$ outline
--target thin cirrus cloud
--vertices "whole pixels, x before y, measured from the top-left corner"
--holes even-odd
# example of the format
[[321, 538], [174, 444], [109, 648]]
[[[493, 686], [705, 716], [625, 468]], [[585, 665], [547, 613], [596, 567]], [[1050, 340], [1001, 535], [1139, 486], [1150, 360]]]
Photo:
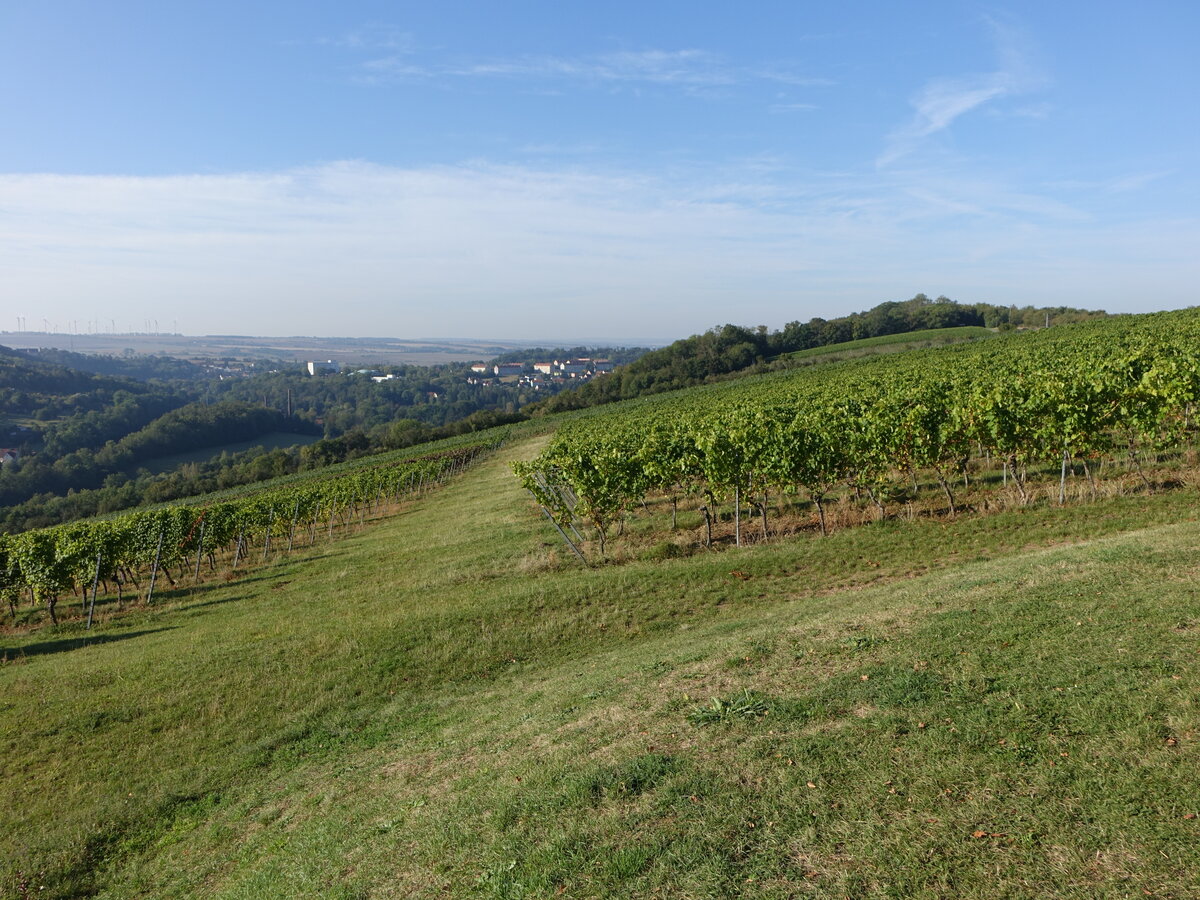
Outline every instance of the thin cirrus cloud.
[[1170, 176], [1175, 173], [1168, 171], [1152, 171], [1133, 174], [1118, 178], [1108, 183], [1105, 187], [1110, 193], [1125, 193], [1139, 191], [1154, 182]]
[[775, 82], [800, 87], [828, 86], [834, 83], [828, 79], [805, 76], [783, 65], [749, 68], [732, 65], [719, 55], [705, 50], [690, 48], [675, 50], [649, 49], [573, 57], [540, 55], [487, 59], [453, 63], [422, 63], [410, 52], [393, 53], [361, 62], [357, 81], [374, 84], [394, 81], [437, 78], [466, 78], [529, 79], [585, 82], [604, 84], [636, 83], [696, 89], [729, 87], [750, 82]]
[[878, 167], [885, 167], [918, 149], [924, 139], [947, 128], [959, 117], [993, 100], [1010, 95], [1018, 90], [1018, 83], [1007, 73], [998, 72], [985, 75], [936, 80], [926, 85], [911, 102], [916, 111], [911, 121], [890, 135], [885, 149], [877, 160]]
[[[1044, 79], [1034, 70], [1020, 35], [1014, 30], [994, 20], [988, 20], [1000, 65], [997, 71], [931, 79], [910, 100], [914, 110], [912, 119], [889, 134], [884, 151], [877, 157], [876, 166], [883, 168], [918, 150], [927, 138], [950, 127], [961, 116], [1004, 98], [1020, 96], [1035, 90], [1043, 84]], [[1045, 106], [1031, 107], [1026, 106], [1015, 113], [1043, 117], [1049, 112]]]
[[376, 23], [367, 25], [344, 33], [335, 37], [318, 38], [317, 45], [329, 46], [352, 50], [377, 51], [383, 50], [396, 52], [412, 53], [416, 47], [414, 36], [409, 32], [394, 26]]

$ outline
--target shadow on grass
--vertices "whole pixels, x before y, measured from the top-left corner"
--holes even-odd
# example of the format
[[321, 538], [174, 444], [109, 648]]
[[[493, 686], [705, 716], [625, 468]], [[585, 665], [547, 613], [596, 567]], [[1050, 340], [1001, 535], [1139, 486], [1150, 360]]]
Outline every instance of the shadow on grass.
[[[161, 608], [183, 611], [245, 599], [244, 595], [220, 600], [204, 600], [206, 595], [238, 586], [273, 583], [277, 586], [283, 586], [295, 579], [296, 573], [286, 567], [253, 569], [248, 568], [228, 580], [219, 573], [212, 574], [199, 583], [177, 583], [173, 587], [166, 584], [156, 587], [154, 602], [148, 605], [142, 600], [142, 588], [138, 585], [119, 602], [115, 593], [100, 594], [95, 608], [117, 618]], [[60, 603], [58, 610], [64, 624], [77, 624], [86, 614], [86, 604], [80, 605], [76, 597], [68, 602]], [[346, 554], [343, 550], [334, 548], [297, 559], [296, 562], [307, 564], [312, 561], [334, 559]], [[49, 622], [36, 618], [41, 607], [30, 611], [29, 616], [16, 623], [23, 627], [36, 630], [49, 626]], [[0, 659], [5, 650], [0, 647]], [[200, 598], [200, 603], [190, 602]]]
[[[189, 578], [182, 583], [178, 582], [173, 586], [161, 585], [155, 589], [155, 602], [148, 606], [140, 601], [132, 602], [126, 599], [125, 608], [135, 607], [148, 608], [175, 602], [186, 608], [193, 608], [190, 599], [203, 597], [214, 592], [245, 585], [266, 584], [283, 580], [287, 583], [297, 577], [295, 572], [276, 563], [296, 563], [306, 565], [314, 561], [334, 559], [344, 555], [344, 551], [336, 550], [316, 553], [302, 559], [274, 561], [267, 567], [250, 567], [239, 570], [231, 575], [205, 572], [201, 582], [191, 582]], [[116, 602], [112, 594], [101, 596], [99, 603]]]
[[26, 657], [38, 656], [66, 652], [90, 646], [117, 642], [165, 631], [172, 630], [177, 626], [128, 632], [121, 634], [96, 634], [41, 642], [13, 648], [0, 648], [0, 660], [11, 662]]
[[177, 610], [182, 613], [189, 613], [210, 607], [220, 606], [225, 604], [242, 601], [247, 599], [247, 595], [238, 595], [221, 598], [204, 600], [198, 602], [190, 603], [183, 600]]

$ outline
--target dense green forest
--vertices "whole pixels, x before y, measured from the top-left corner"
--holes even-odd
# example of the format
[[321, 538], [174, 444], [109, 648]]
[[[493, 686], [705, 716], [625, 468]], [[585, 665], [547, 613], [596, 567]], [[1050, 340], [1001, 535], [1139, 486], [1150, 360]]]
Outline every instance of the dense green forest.
[[129, 355], [117, 356], [81, 353], [55, 348], [42, 348], [17, 352], [28, 358], [86, 373], [128, 378], [143, 381], [197, 381], [209, 377], [205, 368], [190, 361], [169, 356], [146, 354], [137, 354], [127, 351]]
[[175, 394], [154, 392], [138, 395], [123, 391], [113, 393], [111, 404], [101, 409], [78, 414], [44, 425], [41, 430], [41, 455], [50, 458], [58, 458], [79, 450], [100, 448], [112, 441], [117, 441], [147, 426], [156, 419], [179, 407], [179, 396]]
[[[159, 416], [150, 423], [116, 440], [109, 439], [97, 450], [85, 444], [60, 455], [40, 453], [0, 468], [0, 505], [7, 506], [23, 503], [40, 494], [64, 495], [69, 492], [97, 488], [113, 477], [112, 485], [120, 482], [140, 465], [160, 457], [194, 449], [256, 438], [277, 431], [302, 432], [312, 426], [273, 410], [236, 402], [211, 405], [192, 403]], [[57, 431], [52, 431], [49, 446], [72, 446], [70, 441], [57, 442]]]
[[11, 419], [26, 419], [38, 423], [50, 422], [56, 419], [104, 410], [129, 397], [158, 397], [168, 405], [178, 406], [187, 401], [186, 394], [175, 386], [151, 385], [132, 378], [97, 375], [33, 358], [0, 346], [0, 417]]

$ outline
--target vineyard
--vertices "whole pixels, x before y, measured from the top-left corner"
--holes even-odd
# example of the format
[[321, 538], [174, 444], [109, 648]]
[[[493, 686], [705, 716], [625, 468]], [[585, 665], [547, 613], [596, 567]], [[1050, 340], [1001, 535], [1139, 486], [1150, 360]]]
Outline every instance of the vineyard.
[[[191, 501], [3, 538], [3, 570], [17, 625], [0, 630], [0, 897], [649, 897], [1193, 897], [1200, 789], [1196, 586], [1195, 312], [1083, 325], [783, 372], [554, 417], [341, 464]], [[524, 482], [588, 559], [581, 567], [530, 500]], [[681, 553], [649, 553], [669, 540]]]
[[41, 609], [53, 624], [58, 624], [58, 604], [62, 595], [77, 593], [90, 629], [97, 602], [123, 606], [129, 599], [151, 603], [161, 578], [172, 587], [224, 570], [228, 574], [269, 560], [273, 554], [335, 538], [371, 518], [390, 512], [398, 502], [421, 494], [467, 468], [482, 453], [501, 444], [506, 428], [449, 440], [411, 450], [334, 466], [321, 472], [287, 476], [267, 484], [228, 490], [189, 502], [139, 510], [106, 519], [87, 520], [13, 535], [0, 535], [0, 593], [15, 623], [22, 598], [28, 598], [30, 610]]
[[967, 492], [976, 505], [1029, 504], [1040, 496], [1066, 504], [1069, 480], [1093, 498], [1107, 473], [1126, 473], [1150, 490], [1149, 465], [1195, 433], [1194, 408], [1200, 396], [1200, 312], [1187, 310], [1139, 317], [1122, 317], [961, 345], [738, 381], [601, 411], [562, 428], [538, 459], [514, 465], [525, 486], [562, 528], [590, 526], [603, 556], [615, 529], [622, 533], [628, 518], [651, 501], [670, 504], [672, 527], [678, 526], [679, 499], [692, 498], [703, 526], [703, 543], [711, 546], [722, 503], [732, 505], [733, 543], [742, 544], [745, 515], [755, 516], [762, 539], [771, 536], [771, 515], [800, 508], [810, 511], [813, 531], [828, 532], [830, 504], [853, 505], [877, 520], [936, 495], [939, 514], [957, 515]]

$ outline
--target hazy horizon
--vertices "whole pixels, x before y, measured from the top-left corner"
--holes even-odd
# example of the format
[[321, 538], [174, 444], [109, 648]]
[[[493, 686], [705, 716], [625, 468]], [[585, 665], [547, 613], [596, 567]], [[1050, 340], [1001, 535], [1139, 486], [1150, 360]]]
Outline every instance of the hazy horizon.
[[[689, 336], [683, 334], [668, 338], [601, 338], [593, 337], [571, 338], [485, 337], [451, 336], [425, 336], [326, 334], [252, 334], [232, 332], [216, 332], [191, 334], [180, 332], [99, 331], [95, 332], [49, 332], [30, 329], [20, 331], [0, 329], [0, 335], [17, 337], [22, 339], [39, 336], [64, 339], [109, 338], [164, 338], [195, 339], [206, 338], [269, 339], [273, 340], [388, 341], [422, 343], [445, 343], [510, 344], [564, 348], [583, 346], [597, 347], [606, 346], [642, 347], [661, 346]], [[730, 323], [744, 326], [748, 323]]]

